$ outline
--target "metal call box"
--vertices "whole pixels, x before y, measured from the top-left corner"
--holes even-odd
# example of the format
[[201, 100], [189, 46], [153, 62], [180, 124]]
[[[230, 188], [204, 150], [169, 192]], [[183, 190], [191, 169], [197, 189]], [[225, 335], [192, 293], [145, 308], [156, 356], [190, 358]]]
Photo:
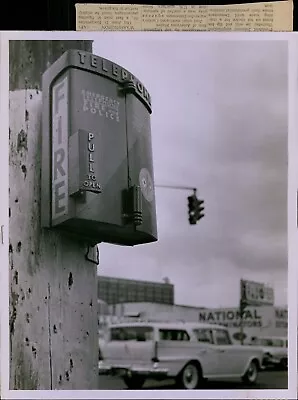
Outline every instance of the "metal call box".
[[41, 223], [43, 228], [57, 228], [79, 237], [91, 244], [103, 242], [130, 246], [157, 241], [156, 213], [150, 124], [151, 104], [150, 95], [143, 84], [131, 72], [108, 60], [80, 50], [68, 50], [44, 72], [42, 79], [43, 107], [42, 132], [42, 158]]

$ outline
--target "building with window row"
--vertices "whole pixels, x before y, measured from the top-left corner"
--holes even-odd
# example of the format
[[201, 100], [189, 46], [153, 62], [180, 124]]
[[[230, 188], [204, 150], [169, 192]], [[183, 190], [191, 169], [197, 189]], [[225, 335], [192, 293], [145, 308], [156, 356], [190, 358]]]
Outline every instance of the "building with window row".
[[141, 302], [174, 305], [174, 286], [167, 280], [164, 282], [155, 282], [138, 280], [134, 280], [102, 276], [98, 276], [98, 299], [110, 305], [125, 303], [137, 303]]

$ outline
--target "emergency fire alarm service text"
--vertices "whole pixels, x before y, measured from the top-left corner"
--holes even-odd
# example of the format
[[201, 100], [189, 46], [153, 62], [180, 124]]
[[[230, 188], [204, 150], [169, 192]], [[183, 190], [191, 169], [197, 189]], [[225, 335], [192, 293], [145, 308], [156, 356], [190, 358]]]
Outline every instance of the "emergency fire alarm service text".
[[[92, 245], [103, 242], [129, 246], [157, 241], [156, 213], [150, 124], [151, 98], [145, 86], [131, 73], [122, 67], [108, 60], [80, 50], [68, 50], [44, 72], [42, 82], [43, 100], [42, 147], [42, 189], [41, 193], [42, 209], [41, 223], [43, 228], [58, 229], [85, 241]], [[139, 180], [144, 170], [150, 179], [150, 197], [144, 179]]]

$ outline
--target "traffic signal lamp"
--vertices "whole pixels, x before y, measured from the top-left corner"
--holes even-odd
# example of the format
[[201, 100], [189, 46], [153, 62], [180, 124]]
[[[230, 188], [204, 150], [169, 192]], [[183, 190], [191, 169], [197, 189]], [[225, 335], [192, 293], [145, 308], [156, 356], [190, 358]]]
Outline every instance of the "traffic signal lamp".
[[188, 196], [188, 205], [189, 223], [192, 224], [196, 224], [196, 211], [197, 199], [195, 195], [190, 195], [192, 196]]
[[204, 207], [204, 200], [200, 200], [196, 197], [195, 193], [194, 195], [188, 196], [188, 206], [189, 222], [191, 225], [195, 224], [202, 218], [203, 218], [205, 214], [203, 213]]

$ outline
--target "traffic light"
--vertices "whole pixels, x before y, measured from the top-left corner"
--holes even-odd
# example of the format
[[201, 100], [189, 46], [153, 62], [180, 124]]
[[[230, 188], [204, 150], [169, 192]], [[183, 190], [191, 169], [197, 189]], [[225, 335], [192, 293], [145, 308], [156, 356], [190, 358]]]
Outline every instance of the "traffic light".
[[197, 199], [195, 195], [190, 195], [192, 196], [188, 196], [188, 205], [189, 223], [192, 224], [196, 224], [196, 213]]
[[192, 225], [197, 223], [200, 219], [204, 217], [204, 213], [202, 213], [204, 209], [204, 200], [200, 200], [196, 197], [195, 193], [194, 195], [188, 196], [188, 205], [189, 223]]

